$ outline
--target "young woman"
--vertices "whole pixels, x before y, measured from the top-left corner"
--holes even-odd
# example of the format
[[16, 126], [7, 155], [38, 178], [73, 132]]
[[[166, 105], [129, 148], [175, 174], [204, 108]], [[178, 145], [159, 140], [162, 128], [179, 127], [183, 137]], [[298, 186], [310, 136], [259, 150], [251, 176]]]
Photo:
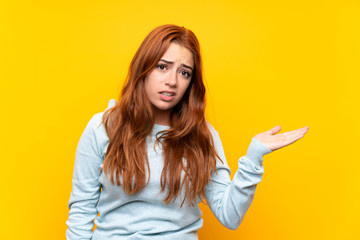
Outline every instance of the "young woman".
[[[88, 123], [77, 146], [73, 179], [73, 186], [69, 202], [68, 228], [66, 232], [67, 239], [188, 239], [198, 239], [197, 232], [202, 226], [203, 222], [198, 204], [205, 200], [217, 219], [226, 227], [232, 229], [238, 228], [253, 199], [256, 186], [262, 179], [263, 169], [262, 161], [264, 155], [294, 142], [303, 137], [309, 127], [274, 135], [281, 130], [280, 126], [254, 136], [245, 155], [239, 159], [237, 172], [231, 182], [229, 169], [218, 133], [205, 119], [205, 88], [203, 83], [202, 62], [198, 40], [190, 30], [174, 25], [164, 25], [156, 28], [145, 38], [131, 62], [126, 82], [118, 101], [111, 99], [107, 109], [103, 112], [95, 114]], [[97, 228], [93, 231], [93, 219]]]

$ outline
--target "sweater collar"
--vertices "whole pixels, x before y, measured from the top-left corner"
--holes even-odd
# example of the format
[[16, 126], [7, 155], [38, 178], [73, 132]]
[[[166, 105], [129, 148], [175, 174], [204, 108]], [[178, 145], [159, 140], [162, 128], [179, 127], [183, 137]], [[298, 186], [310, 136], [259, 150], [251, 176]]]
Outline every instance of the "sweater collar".
[[152, 135], [155, 136], [158, 132], [169, 129], [170, 127], [171, 126], [156, 124], [154, 124], [153, 127], [152, 131]]

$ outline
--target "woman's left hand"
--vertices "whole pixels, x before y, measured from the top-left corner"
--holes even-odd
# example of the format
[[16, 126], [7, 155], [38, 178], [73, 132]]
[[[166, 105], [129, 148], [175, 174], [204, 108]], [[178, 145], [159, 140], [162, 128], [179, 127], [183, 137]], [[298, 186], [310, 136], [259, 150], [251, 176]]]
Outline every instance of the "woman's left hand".
[[302, 138], [308, 130], [310, 128], [306, 126], [298, 129], [280, 134], [274, 135], [277, 133], [281, 130], [281, 126], [277, 126], [265, 132], [256, 135], [253, 137], [262, 143], [272, 151], [279, 149], [285, 146], [289, 145]]

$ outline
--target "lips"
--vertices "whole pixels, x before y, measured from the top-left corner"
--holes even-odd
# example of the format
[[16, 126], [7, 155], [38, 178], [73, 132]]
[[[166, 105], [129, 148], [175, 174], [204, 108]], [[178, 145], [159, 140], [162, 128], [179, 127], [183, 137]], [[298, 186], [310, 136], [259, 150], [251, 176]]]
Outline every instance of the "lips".
[[175, 92], [171, 91], [161, 91], [160, 93], [159, 91], [160, 97], [161, 99], [165, 101], [171, 101], [173, 98], [174, 100], [175, 94], [176, 96]]
[[160, 94], [163, 94], [167, 96], [174, 96], [175, 94], [175, 92], [173, 91], [161, 91]]

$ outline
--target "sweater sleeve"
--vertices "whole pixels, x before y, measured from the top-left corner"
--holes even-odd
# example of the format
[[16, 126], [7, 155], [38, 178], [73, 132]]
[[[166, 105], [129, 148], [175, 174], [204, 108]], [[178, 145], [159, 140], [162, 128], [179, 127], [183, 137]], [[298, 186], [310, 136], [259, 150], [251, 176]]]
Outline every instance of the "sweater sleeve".
[[92, 229], [94, 225], [93, 220], [97, 215], [97, 211], [96, 207], [100, 194], [100, 187], [99, 178], [101, 172], [99, 168], [102, 162], [102, 158], [98, 146], [95, 131], [99, 123], [99, 119], [98, 115], [94, 115], [88, 123], [84, 131], [81, 136], [76, 149], [75, 160], [72, 183], [72, 190], [68, 204], [69, 212], [69, 216], [66, 223], [68, 227], [66, 231], [66, 237], [68, 240], [79, 239], [91, 239], [93, 233]]
[[211, 125], [209, 127], [213, 134], [214, 144], [217, 152], [223, 163], [221, 163], [218, 159], [216, 169], [218, 171], [213, 173], [211, 179], [206, 187], [205, 194], [206, 200], [211, 210], [217, 219], [226, 227], [233, 230], [238, 228], [244, 217], [244, 216], [252, 202], [257, 184], [261, 181], [264, 170], [262, 163], [264, 155], [273, 152], [259, 141], [254, 138], [253, 137], [245, 155], [238, 160], [238, 168], [232, 181], [230, 178], [230, 169], [227, 163], [221, 141], [218, 133]]

